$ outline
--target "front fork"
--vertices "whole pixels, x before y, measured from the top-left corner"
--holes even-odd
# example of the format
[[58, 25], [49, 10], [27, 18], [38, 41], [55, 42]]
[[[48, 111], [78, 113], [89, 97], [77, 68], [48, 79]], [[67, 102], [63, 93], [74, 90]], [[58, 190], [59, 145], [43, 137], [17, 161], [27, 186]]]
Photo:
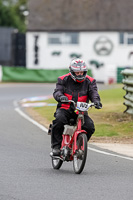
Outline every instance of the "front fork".
[[82, 112], [80, 113], [79, 113], [77, 121], [77, 129], [74, 134], [74, 139], [73, 152], [73, 156], [75, 154], [77, 149], [78, 149], [77, 144], [77, 138], [79, 134], [83, 132], [83, 133], [87, 134], [87, 132], [83, 130], [82, 130], [81, 126], [82, 128], [82, 124], [84, 124], [84, 117]]
[[[74, 139], [73, 152], [73, 156], [75, 154], [78, 149], [77, 142], [78, 135], [81, 133], [87, 134], [88, 133], [84, 130], [80, 130], [82, 131], [76, 131], [74, 135]], [[84, 145], [84, 144], [83, 143], [83, 145]]]

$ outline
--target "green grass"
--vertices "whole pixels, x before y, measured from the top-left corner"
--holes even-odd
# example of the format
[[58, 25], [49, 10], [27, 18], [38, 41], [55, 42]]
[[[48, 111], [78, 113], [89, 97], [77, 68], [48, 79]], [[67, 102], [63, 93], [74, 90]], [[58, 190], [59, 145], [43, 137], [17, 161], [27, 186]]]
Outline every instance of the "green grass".
[[115, 131], [113, 125], [109, 124], [96, 124], [96, 129], [95, 136], [100, 137], [105, 136], [110, 137], [114, 136], [118, 136], [118, 132], [117, 134], [116, 129]]
[[[123, 104], [124, 100], [123, 96], [125, 95], [125, 91], [123, 90], [121, 85], [121, 87], [119, 88], [106, 90], [100, 91], [99, 92], [103, 106], [104, 107], [100, 110], [93, 108], [89, 111], [89, 115], [93, 120], [95, 124], [96, 132], [95, 130], [94, 136], [99, 137], [114, 137], [112, 136], [119, 137], [133, 137], [133, 116], [129, 115], [130, 114], [123, 113], [126, 108]], [[56, 106], [44, 106], [46, 107], [38, 108], [32, 108], [40, 115], [48, 120], [49, 124], [54, 118], [53, 115], [56, 110]], [[56, 103], [57, 102], [53, 99], [49, 99], [44, 102], [52, 103]]]

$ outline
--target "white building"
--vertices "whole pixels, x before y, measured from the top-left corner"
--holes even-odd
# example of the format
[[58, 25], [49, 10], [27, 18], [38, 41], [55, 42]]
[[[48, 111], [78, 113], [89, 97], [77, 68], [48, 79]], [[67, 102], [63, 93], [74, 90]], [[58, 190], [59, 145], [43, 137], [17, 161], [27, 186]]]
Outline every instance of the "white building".
[[27, 68], [38, 69], [42, 68], [45, 69], [64, 69], [68, 68], [70, 62], [73, 58], [78, 57], [84, 59], [88, 65], [88, 68], [92, 70], [93, 77], [99, 82], [103, 82], [107, 83], [116, 82], [118, 78], [117, 75], [118, 67], [123, 68], [132, 66], [133, 62], [132, 58], [133, 46], [133, 25], [132, 21], [133, 17], [133, 1], [127, 0], [120, 0], [117, 2], [114, 0], [81, 0], [53, 0], [39, 0], [37, 1], [29, 0], [29, 7], [28, 28], [26, 36], [27, 52]]

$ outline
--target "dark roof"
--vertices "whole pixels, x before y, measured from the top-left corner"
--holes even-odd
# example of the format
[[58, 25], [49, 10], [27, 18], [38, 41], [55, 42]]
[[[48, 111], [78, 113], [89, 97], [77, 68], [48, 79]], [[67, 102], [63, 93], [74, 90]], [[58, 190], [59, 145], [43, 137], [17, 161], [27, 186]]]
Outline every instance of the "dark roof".
[[27, 29], [30, 31], [36, 31], [34, 30], [43, 31], [70, 31], [68, 30], [75, 31], [133, 31], [133, 0], [28, 0], [28, 6], [29, 12]]

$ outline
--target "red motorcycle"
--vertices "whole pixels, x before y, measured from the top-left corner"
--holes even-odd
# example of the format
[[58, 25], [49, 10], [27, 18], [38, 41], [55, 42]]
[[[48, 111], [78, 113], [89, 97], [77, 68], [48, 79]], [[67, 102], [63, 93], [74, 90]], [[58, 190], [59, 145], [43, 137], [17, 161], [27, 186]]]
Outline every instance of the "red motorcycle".
[[77, 102], [77, 105], [73, 100], [69, 100], [69, 102], [73, 103], [75, 110], [75, 111], [77, 114], [78, 115], [76, 124], [74, 125], [65, 125], [64, 128], [62, 143], [60, 151], [60, 156], [53, 156], [52, 152], [51, 151], [50, 155], [52, 158], [52, 165], [54, 169], [60, 169], [64, 161], [73, 161], [73, 167], [74, 171], [76, 174], [80, 174], [83, 170], [86, 162], [87, 154], [87, 132], [81, 128], [84, 123], [84, 112], [88, 111], [89, 108], [95, 105], [94, 104], [94, 103], [89, 104], [84, 102]]

